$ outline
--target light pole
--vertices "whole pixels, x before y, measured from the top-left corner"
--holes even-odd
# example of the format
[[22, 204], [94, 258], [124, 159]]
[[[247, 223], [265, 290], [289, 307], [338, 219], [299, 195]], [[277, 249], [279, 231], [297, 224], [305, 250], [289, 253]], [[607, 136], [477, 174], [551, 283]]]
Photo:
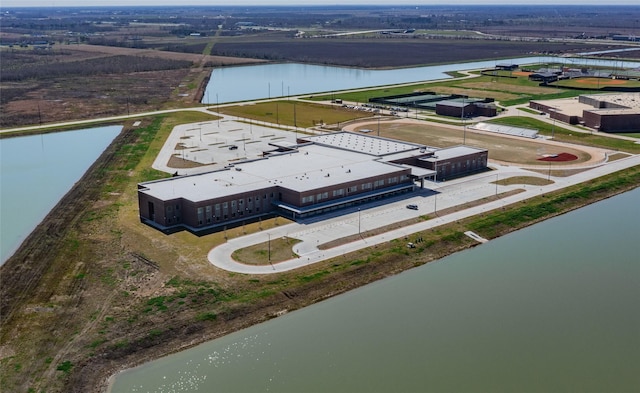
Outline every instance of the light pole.
[[437, 193], [435, 193], [434, 196], [434, 215], [437, 215]]
[[361, 211], [359, 207], [358, 209], [358, 235], [362, 234], [361, 233]]
[[270, 246], [270, 233], [268, 233], [268, 261], [270, 262], [271, 247]]

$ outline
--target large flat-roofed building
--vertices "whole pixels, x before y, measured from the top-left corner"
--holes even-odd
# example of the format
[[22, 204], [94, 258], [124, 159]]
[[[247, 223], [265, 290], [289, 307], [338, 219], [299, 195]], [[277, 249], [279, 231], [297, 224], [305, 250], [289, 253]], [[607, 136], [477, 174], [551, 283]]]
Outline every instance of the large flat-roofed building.
[[530, 107], [549, 114], [551, 118], [571, 124], [581, 124], [599, 131], [611, 133], [622, 132], [632, 132], [640, 129], [640, 93], [617, 93], [611, 94], [582, 95], [577, 98], [537, 101], [530, 101]]
[[261, 216], [275, 214], [297, 219], [415, 190], [417, 180], [423, 187], [425, 179], [433, 179], [437, 176], [450, 177], [486, 168], [487, 151], [464, 146], [445, 149], [435, 149], [422, 145], [348, 132], [298, 138], [298, 144], [276, 145], [264, 158], [236, 163], [215, 171], [142, 183], [138, 187], [139, 210], [142, 221], [163, 231], [186, 229], [193, 232], [208, 231]]

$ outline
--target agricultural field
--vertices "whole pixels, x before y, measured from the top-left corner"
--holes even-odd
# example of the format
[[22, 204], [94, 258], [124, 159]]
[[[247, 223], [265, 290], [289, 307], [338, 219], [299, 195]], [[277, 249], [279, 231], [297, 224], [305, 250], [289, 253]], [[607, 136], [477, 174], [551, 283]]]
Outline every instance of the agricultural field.
[[162, 109], [198, 105], [212, 65], [233, 64], [247, 64], [253, 61], [243, 59], [227, 58], [222, 59], [209, 56], [137, 49], [86, 45], [63, 46], [47, 51], [38, 51], [27, 49], [1, 48], [0, 79], [0, 127], [10, 127], [138, 113]]
[[212, 55], [256, 58], [274, 61], [283, 61], [338, 65], [352, 67], [375, 68], [389, 68], [466, 62], [524, 56], [530, 53], [563, 53], [587, 49], [583, 43], [572, 44], [487, 40], [437, 39], [405, 39], [383, 38], [370, 39], [362, 38], [320, 38], [298, 39], [275, 37], [264, 37], [250, 42], [220, 42], [213, 46]]

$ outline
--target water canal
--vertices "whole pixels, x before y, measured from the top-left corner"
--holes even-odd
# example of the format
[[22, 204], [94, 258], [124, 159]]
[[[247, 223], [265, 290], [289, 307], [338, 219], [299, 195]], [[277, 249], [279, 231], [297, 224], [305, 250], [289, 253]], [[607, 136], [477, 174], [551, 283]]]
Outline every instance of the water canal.
[[[542, 56], [441, 65], [382, 70], [313, 65], [294, 63], [268, 64], [219, 68], [213, 71], [202, 100], [203, 103], [212, 105], [222, 103], [317, 93], [415, 82], [451, 78], [445, 73], [455, 71], [494, 68], [497, 63], [517, 64], [556, 63], [562, 62], [573, 68], [577, 64], [586, 64], [590, 66], [621, 66], [622, 62], [609, 60], [552, 57], [548, 56]], [[624, 62], [624, 67], [639, 67], [639, 62]]]
[[0, 179], [0, 264], [7, 260], [32, 231], [58, 202], [81, 177], [120, 132], [122, 126], [108, 126], [95, 128], [0, 139], [0, 166], [2, 175]]
[[546, 221], [479, 246], [264, 323], [119, 374], [110, 392], [329, 392], [575, 392], [629, 392], [640, 386], [640, 314], [636, 305], [640, 295], [640, 247], [636, 239], [640, 229], [640, 188]]

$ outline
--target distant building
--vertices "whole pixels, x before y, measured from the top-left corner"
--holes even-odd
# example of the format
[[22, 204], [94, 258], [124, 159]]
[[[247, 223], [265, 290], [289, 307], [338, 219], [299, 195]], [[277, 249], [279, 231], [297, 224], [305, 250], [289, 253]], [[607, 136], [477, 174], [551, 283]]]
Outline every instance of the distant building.
[[519, 65], [518, 64], [500, 63], [498, 64], [496, 64], [495, 68], [499, 70], [503, 70], [512, 71], [518, 69]]
[[497, 109], [492, 98], [472, 98], [460, 95], [452, 94], [448, 94], [444, 95], [431, 92], [420, 92], [396, 95], [381, 97], [375, 97], [368, 100], [371, 102], [391, 106], [392, 110], [397, 110], [400, 108], [415, 108], [419, 110], [425, 110], [434, 111], [439, 115], [455, 117], [463, 117], [484, 116], [491, 117], [497, 115]]
[[531, 101], [529, 107], [548, 114], [552, 118], [570, 124], [580, 124], [599, 131], [611, 133], [634, 132], [640, 130], [640, 93], [618, 93], [613, 94], [582, 95], [575, 99], [570, 99], [535, 101]]
[[282, 215], [293, 219], [307, 217], [411, 191], [417, 187], [416, 182], [422, 187], [425, 179], [443, 180], [487, 169], [488, 150], [464, 146], [441, 149], [357, 133], [340, 132], [329, 134], [299, 138], [297, 145], [286, 144], [278, 145], [262, 159], [240, 162], [223, 169], [195, 175], [177, 177], [138, 184], [139, 213], [142, 222], [166, 232], [184, 229], [194, 232], [212, 231], [265, 215]]
[[529, 80], [535, 81], [539, 81], [544, 83], [548, 83], [557, 81], [558, 79], [558, 74], [554, 72], [534, 72], [529, 75]]
[[436, 105], [436, 114], [444, 116], [463, 118], [478, 116], [494, 117], [497, 113], [497, 108], [491, 101], [486, 103], [486, 100], [470, 99], [457, 99], [455, 100], [449, 100], [438, 102]]

